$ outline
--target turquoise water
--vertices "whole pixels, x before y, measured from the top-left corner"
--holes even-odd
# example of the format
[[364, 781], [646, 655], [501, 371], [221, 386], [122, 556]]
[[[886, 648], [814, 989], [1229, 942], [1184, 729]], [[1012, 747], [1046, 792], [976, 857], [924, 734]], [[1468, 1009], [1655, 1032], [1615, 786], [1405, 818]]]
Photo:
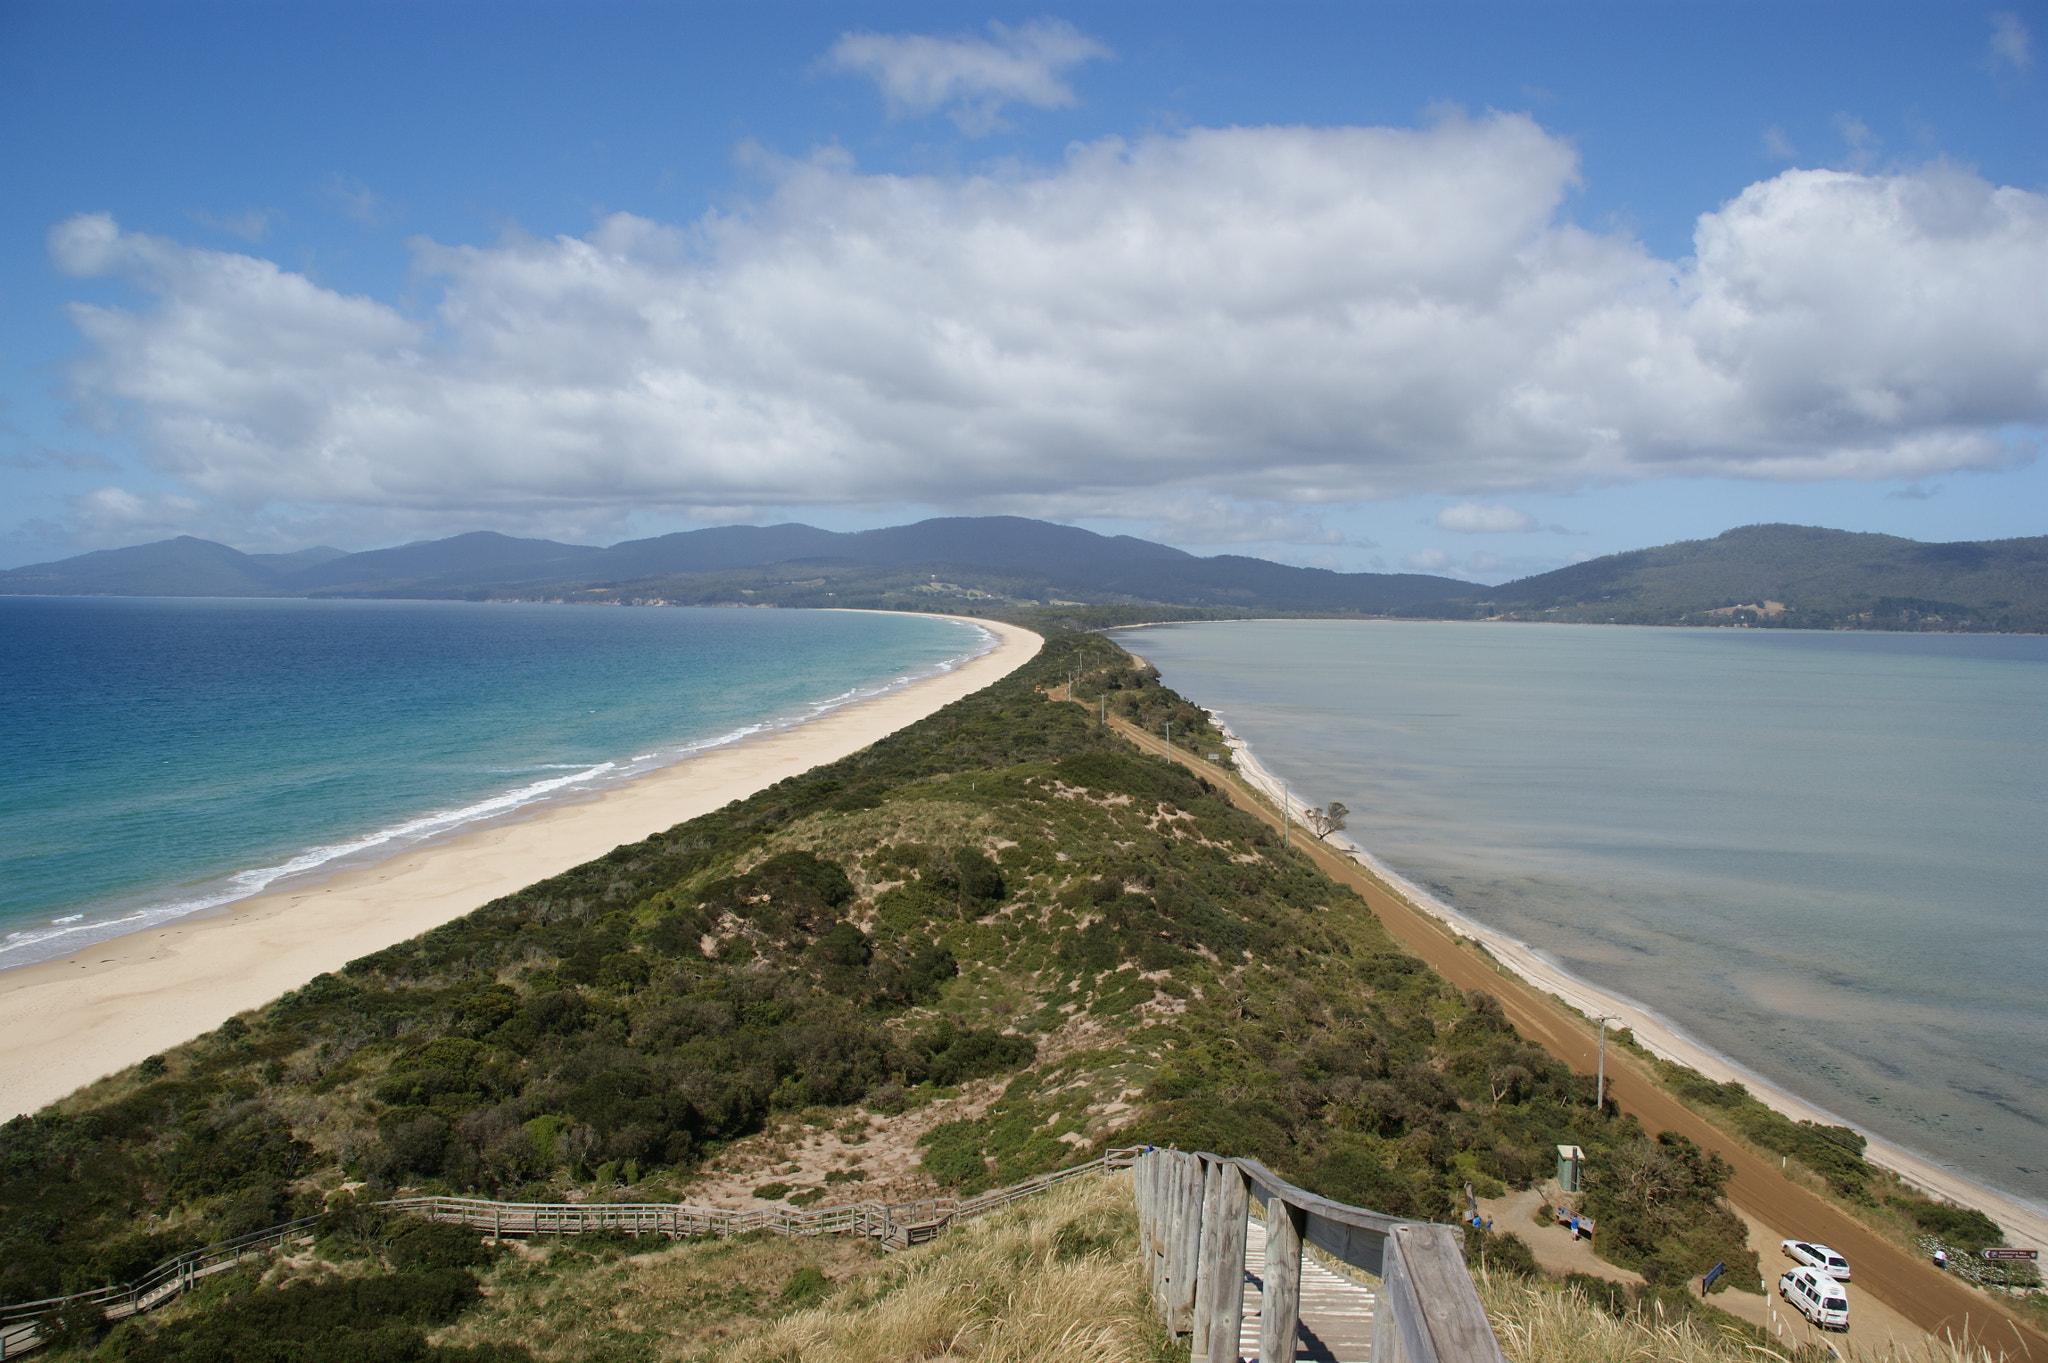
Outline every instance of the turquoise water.
[[293, 881], [388, 857], [409, 846], [554, 801], [579, 798], [711, 746], [789, 724], [945, 669], [993, 643], [984, 630], [952, 620], [872, 613], [612, 608], [434, 602], [0, 598], [0, 890], [0, 968], [55, 957], [87, 943]]
[[1350, 805], [1349, 837], [1446, 903], [1533, 946], [1576, 975], [1656, 1012], [1717, 1052], [1868, 1131], [2033, 1203], [2048, 1205], [2048, 638], [1376, 622], [1274, 621], [1175, 626], [1120, 632], [1119, 641], [1158, 664], [1167, 683], [1211, 708], [1302, 801]]

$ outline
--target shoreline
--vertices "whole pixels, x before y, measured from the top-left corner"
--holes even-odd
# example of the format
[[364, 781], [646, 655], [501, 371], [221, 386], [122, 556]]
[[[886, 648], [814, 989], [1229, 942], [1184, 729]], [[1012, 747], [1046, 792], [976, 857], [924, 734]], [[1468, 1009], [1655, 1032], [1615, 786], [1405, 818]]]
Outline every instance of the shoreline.
[[[323, 885], [337, 875], [364, 869], [489, 828], [528, 822], [550, 809], [592, 801], [613, 790], [716, 751], [801, 728], [836, 711], [893, 694], [959, 670], [1000, 645], [1000, 638], [977, 621], [950, 616], [944, 618], [973, 625], [983, 637], [966, 653], [922, 669], [911, 669], [884, 683], [851, 687], [834, 696], [797, 705], [790, 712], [743, 723], [728, 732], [682, 741], [656, 740], [654, 751], [638, 755], [592, 758], [567, 775], [539, 777], [508, 788], [466, 796], [467, 804], [399, 814], [383, 826], [290, 853], [271, 864], [248, 867], [166, 890], [158, 889], [117, 896], [102, 906], [10, 931], [0, 941], [0, 980], [21, 968], [86, 954], [101, 943], [229, 913], [245, 900]], [[856, 608], [819, 608], [833, 613], [864, 614]]]
[[[1480, 922], [1423, 890], [1352, 839], [1339, 833], [1323, 845], [1353, 860], [1411, 908], [1475, 943], [1502, 969], [1595, 1022], [1602, 1013], [1630, 1030], [1638, 1044], [1659, 1058], [1691, 1068], [1715, 1082], [1739, 1081], [1760, 1101], [1789, 1118], [1849, 1127], [1867, 1139], [1865, 1159], [1931, 1196], [1982, 1211], [2000, 1223], [2012, 1243], [2048, 1251], [2048, 1210], [1939, 1164], [1807, 1100], [1690, 1037], [1681, 1027], [1639, 1002], [1591, 984], [1544, 957], [1539, 949]], [[1209, 710], [1224, 737], [1240, 776], [1299, 826], [1306, 803], [1282, 797], [1286, 785], [1261, 763], [1249, 745]]]
[[211, 911], [83, 945], [66, 955], [0, 973], [0, 1120], [39, 1110], [104, 1076], [220, 1025], [227, 1017], [266, 1003], [321, 973], [465, 915], [485, 903], [747, 796], [775, 782], [849, 755], [1008, 674], [1036, 655], [1044, 640], [1028, 629], [985, 618], [955, 617], [994, 634], [997, 644], [948, 671], [832, 709], [809, 720], [702, 752], [580, 800], [546, 805], [524, 817], [472, 827], [444, 840], [413, 845], [370, 865], [230, 902]]

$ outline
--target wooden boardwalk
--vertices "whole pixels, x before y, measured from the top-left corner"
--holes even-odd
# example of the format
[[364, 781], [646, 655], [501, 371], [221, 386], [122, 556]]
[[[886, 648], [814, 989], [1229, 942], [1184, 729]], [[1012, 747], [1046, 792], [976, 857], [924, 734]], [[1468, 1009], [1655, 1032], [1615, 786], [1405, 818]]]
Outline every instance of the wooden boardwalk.
[[[1310, 1363], [1370, 1363], [1373, 1329], [1374, 1293], [1328, 1270], [1306, 1252], [1301, 1259], [1301, 1318], [1297, 1333], [1297, 1358]], [[1240, 1357], [1258, 1363], [1293, 1363], [1289, 1360], [1257, 1360], [1265, 1257], [1265, 1223], [1255, 1207], [1247, 1227], [1244, 1311], [1239, 1350]]]

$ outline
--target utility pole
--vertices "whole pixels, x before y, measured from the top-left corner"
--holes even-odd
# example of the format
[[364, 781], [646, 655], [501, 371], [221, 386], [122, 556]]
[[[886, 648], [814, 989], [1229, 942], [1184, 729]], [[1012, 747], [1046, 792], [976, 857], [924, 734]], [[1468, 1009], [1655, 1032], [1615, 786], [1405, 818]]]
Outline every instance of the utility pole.
[[1621, 1020], [1620, 1015], [1601, 1015], [1596, 1018], [1600, 1025], [1599, 1057], [1596, 1084], [1596, 1111], [1604, 1112], [1604, 1048], [1608, 1022]]

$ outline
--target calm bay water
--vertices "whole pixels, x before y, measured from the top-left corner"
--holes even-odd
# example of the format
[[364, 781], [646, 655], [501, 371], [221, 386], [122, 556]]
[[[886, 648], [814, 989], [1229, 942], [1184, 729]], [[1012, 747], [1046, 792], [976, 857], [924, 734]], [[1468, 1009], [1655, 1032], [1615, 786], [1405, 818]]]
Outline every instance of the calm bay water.
[[216, 905], [289, 880], [389, 857], [403, 847], [553, 800], [578, 798], [711, 745], [793, 722], [946, 668], [992, 643], [983, 630], [951, 620], [864, 613], [516, 606], [437, 602], [0, 598], [0, 945], [0, 968], [67, 953], [83, 943]]
[[2048, 638], [1274, 620], [1123, 631], [1118, 640], [1157, 664], [1168, 684], [1211, 708], [1302, 801], [1350, 805], [1349, 837], [1445, 902], [1536, 947], [1576, 975], [1655, 1011], [1715, 1051], [1869, 1131], [2038, 1205], [2048, 1205]]

